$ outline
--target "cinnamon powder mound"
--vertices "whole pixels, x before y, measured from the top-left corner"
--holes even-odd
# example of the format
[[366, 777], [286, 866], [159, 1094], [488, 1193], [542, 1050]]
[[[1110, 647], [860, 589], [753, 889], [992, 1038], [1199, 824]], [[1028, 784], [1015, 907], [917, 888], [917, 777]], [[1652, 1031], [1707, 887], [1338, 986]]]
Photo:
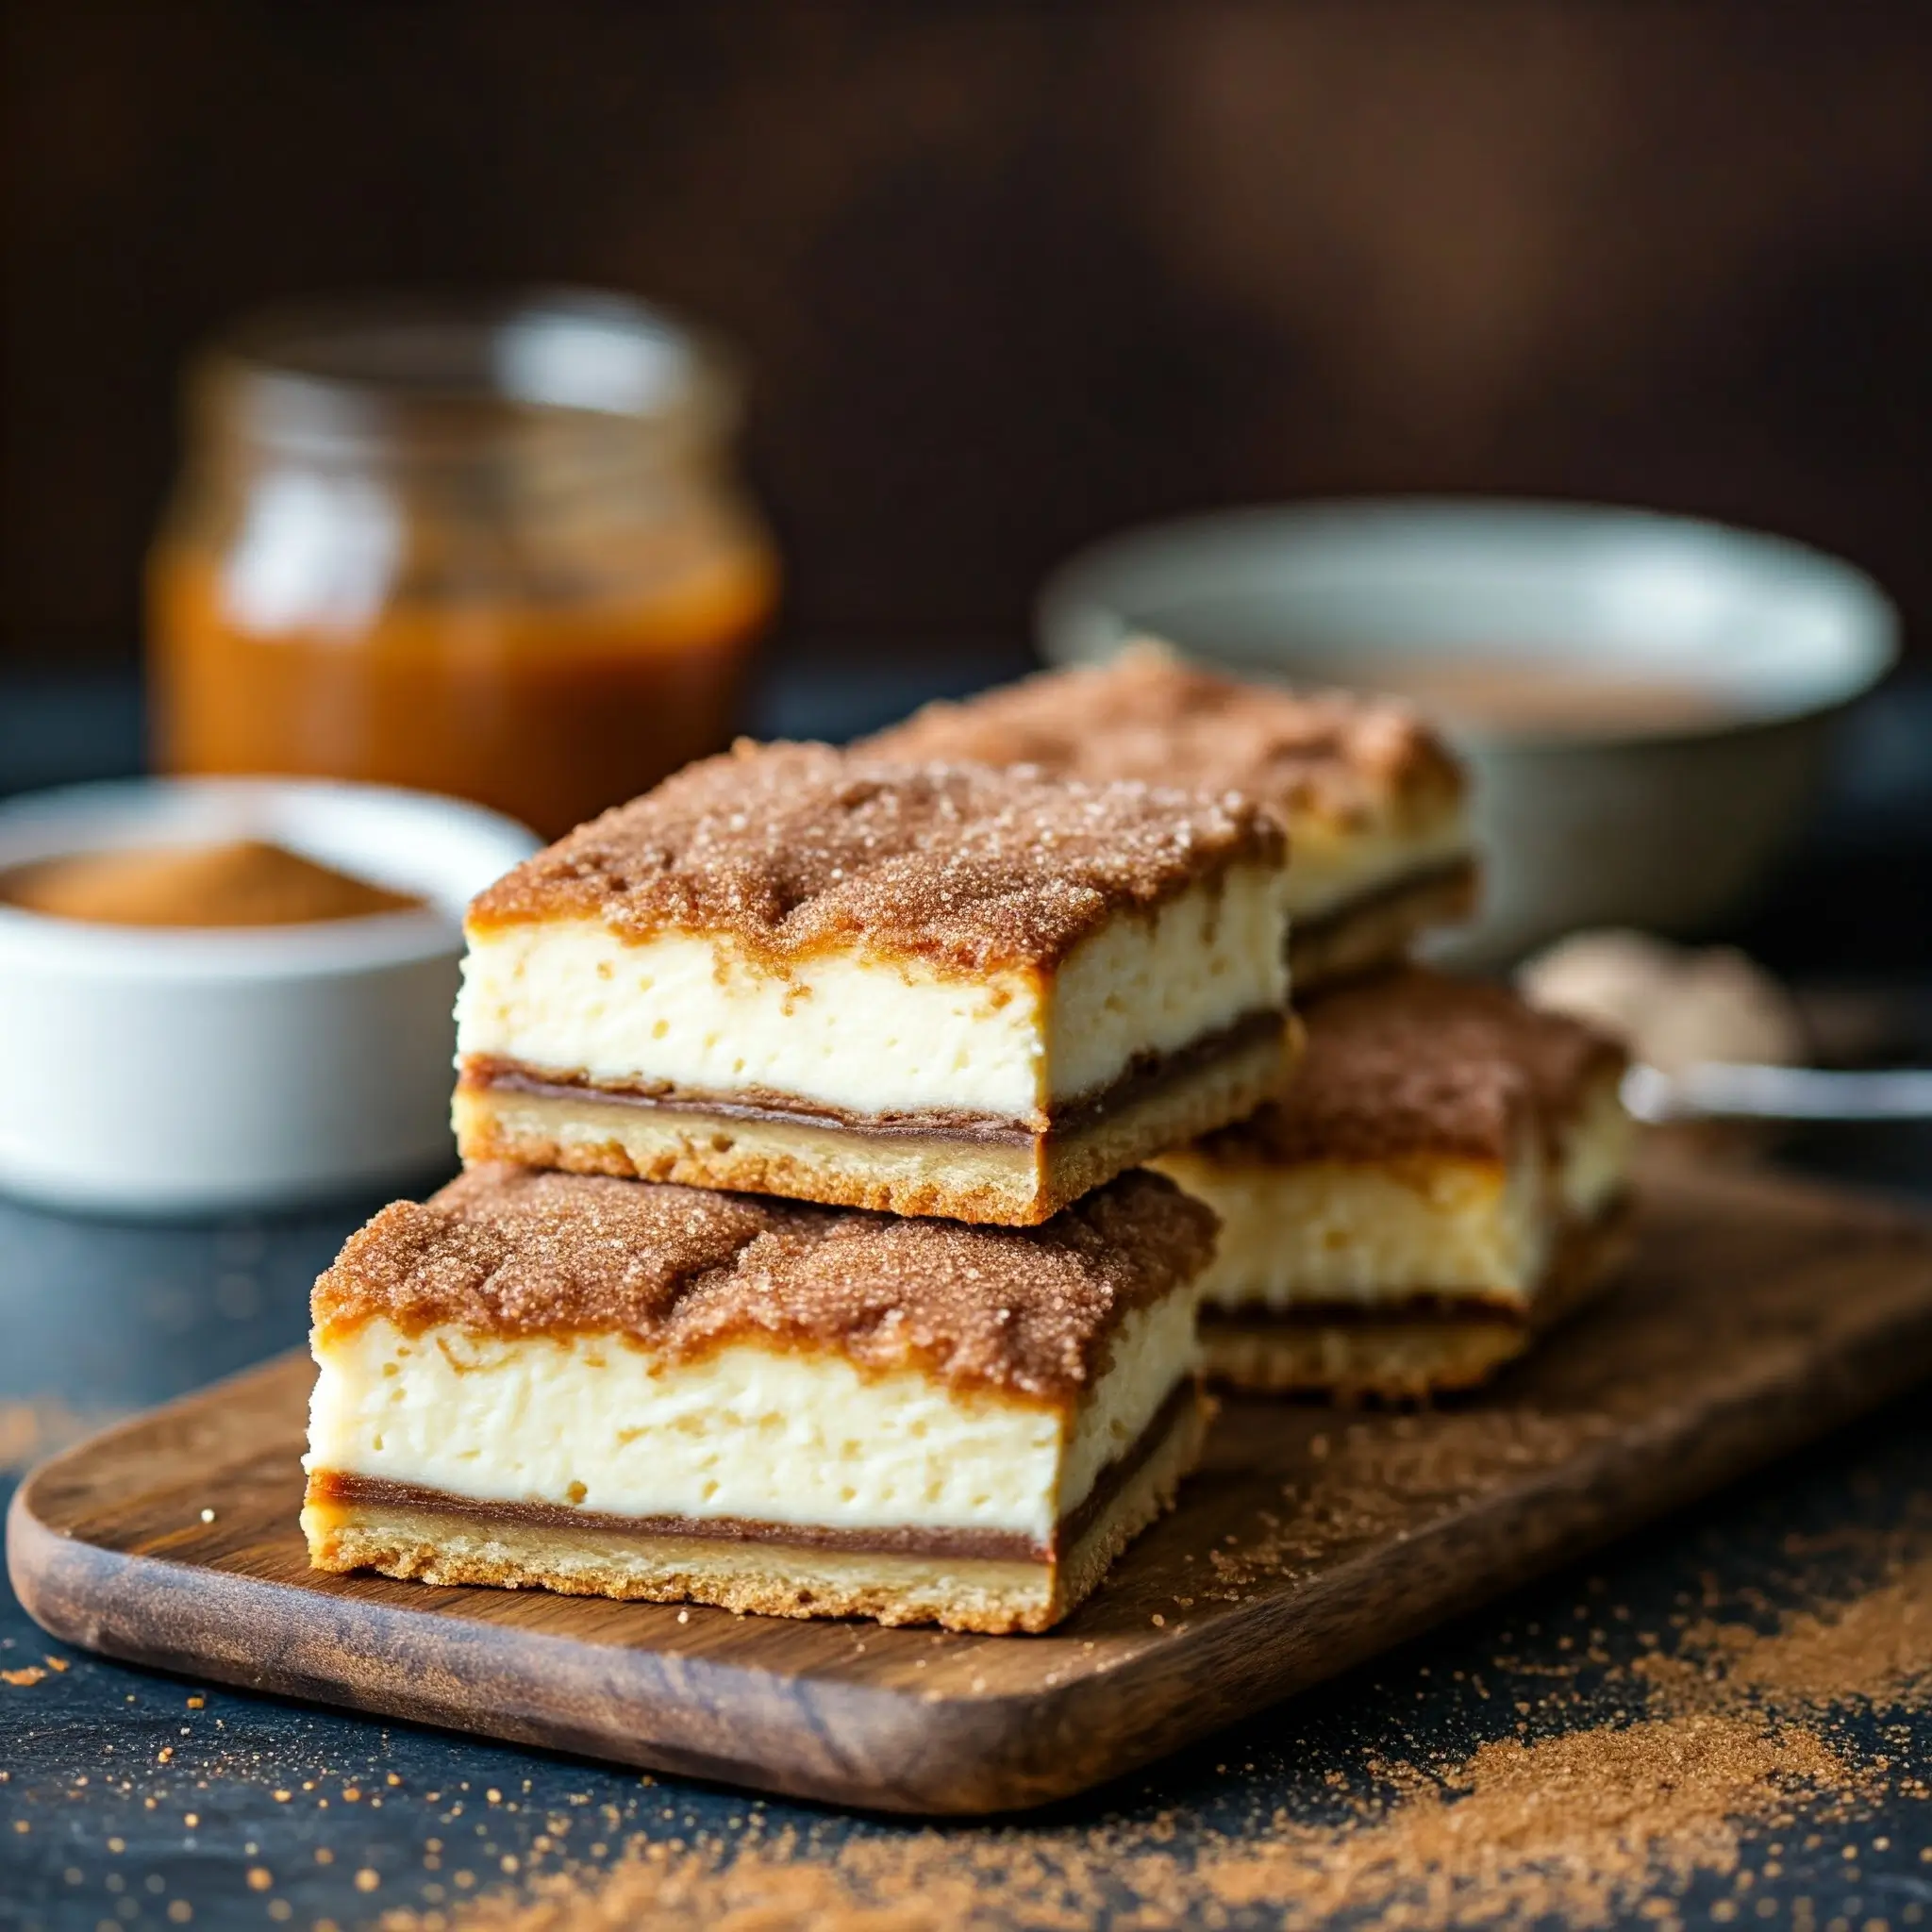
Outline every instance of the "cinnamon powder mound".
[[138, 927], [241, 928], [327, 922], [420, 908], [425, 902], [418, 896], [396, 892], [270, 842], [244, 839], [211, 846], [82, 853], [41, 862], [0, 875], [0, 901], [48, 916], [89, 923]]

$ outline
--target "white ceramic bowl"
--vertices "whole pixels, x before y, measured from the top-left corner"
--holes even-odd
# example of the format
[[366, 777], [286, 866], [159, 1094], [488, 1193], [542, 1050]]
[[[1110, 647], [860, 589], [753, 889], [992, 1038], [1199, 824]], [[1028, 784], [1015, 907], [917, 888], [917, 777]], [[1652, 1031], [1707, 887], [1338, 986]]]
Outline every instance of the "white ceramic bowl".
[[91, 1211], [176, 1214], [282, 1206], [426, 1174], [453, 1160], [449, 1110], [462, 907], [471, 895], [536, 849], [533, 835], [500, 815], [447, 799], [368, 786], [266, 779], [146, 781], [84, 786], [23, 797], [0, 807], [0, 870], [82, 851], [261, 839], [425, 901], [423, 909], [252, 930], [130, 928], [57, 919], [0, 904], [0, 1188], [52, 1205]]
[[1528, 503], [1400, 499], [1234, 510], [1132, 532], [1075, 557], [1048, 581], [1037, 609], [1042, 650], [1051, 662], [1098, 661], [1139, 634], [1160, 636], [1190, 656], [1251, 676], [1400, 691], [1404, 668], [1430, 656], [1576, 666], [1582, 673], [1681, 680], [1705, 692], [1718, 720], [1682, 728], [1456, 731], [1477, 776], [1476, 820], [1488, 864], [1483, 914], [1444, 951], [1463, 964], [1495, 965], [1578, 925], [1624, 924], [1687, 936], [1709, 931], [1747, 901], [1790, 840], [1814, 797], [1834, 717], [1882, 675], [1896, 657], [1896, 613], [1874, 583], [1850, 566], [1789, 541], [1637, 510]]

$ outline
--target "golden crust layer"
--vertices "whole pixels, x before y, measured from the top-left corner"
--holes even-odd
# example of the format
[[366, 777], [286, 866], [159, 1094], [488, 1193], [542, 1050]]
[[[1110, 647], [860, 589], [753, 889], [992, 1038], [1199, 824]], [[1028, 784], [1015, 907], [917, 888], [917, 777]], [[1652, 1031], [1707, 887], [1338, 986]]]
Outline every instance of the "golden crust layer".
[[1307, 1040], [1301, 1066], [1287, 1091], [1246, 1120], [1205, 1137], [1193, 1152], [1230, 1164], [1279, 1165], [1316, 1159], [1379, 1161], [1419, 1153], [1444, 1154], [1507, 1162], [1525, 1129], [1548, 1139], [1569, 1121], [1599, 1082], [1620, 1075], [1627, 1058], [1620, 1044], [1578, 1021], [1532, 1008], [1506, 988], [1404, 967], [1324, 993], [1301, 1008]]
[[454, 1120], [463, 1158], [776, 1195], [842, 1207], [1014, 1227], [1037, 1227], [1124, 1171], [1248, 1112], [1283, 1088], [1298, 1052], [1299, 1028], [1291, 1022], [1069, 1128], [1003, 1139], [939, 1132], [895, 1133], [806, 1118], [760, 1118], [669, 1104], [640, 1105], [589, 1090], [561, 1095], [462, 1080], [455, 1094]]
[[674, 1358], [695, 1357], [735, 1341], [831, 1350], [872, 1371], [915, 1366], [952, 1384], [990, 1387], [1039, 1400], [1071, 1402], [1104, 1371], [1108, 1344], [1124, 1315], [1191, 1282], [1212, 1255], [1215, 1217], [1165, 1179], [1141, 1171], [1125, 1174], [1034, 1230], [995, 1229], [813, 1207], [676, 1186], [488, 1165], [472, 1169], [425, 1203], [393, 1203], [356, 1234], [313, 1289], [312, 1320], [322, 1335], [381, 1316], [408, 1333], [447, 1323], [479, 1333], [622, 1332]]
[[515, 923], [593, 917], [632, 941], [675, 930], [727, 937], [743, 955], [782, 971], [788, 963], [843, 947], [926, 959], [948, 971], [1050, 970], [1082, 939], [1121, 914], [1144, 912], [1243, 861], [1279, 865], [1286, 850], [1280, 826], [1252, 803], [1137, 784], [1080, 785], [980, 766], [896, 763], [818, 745], [742, 743], [728, 754], [690, 766], [647, 794], [581, 827], [482, 892], [469, 909], [472, 932]]
[[1408, 1402], [1476, 1388], [1533, 1345], [1540, 1336], [1607, 1288], [1628, 1258], [1633, 1219], [1626, 1200], [1588, 1224], [1574, 1224], [1564, 1230], [1538, 1295], [1521, 1311], [1468, 1298], [1356, 1309], [1307, 1307], [1289, 1315], [1204, 1309], [1200, 1332], [1207, 1373], [1212, 1380], [1254, 1393], [1321, 1395], [1341, 1401]]
[[1157, 647], [1127, 650], [1106, 666], [1046, 673], [958, 704], [934, 704], [860, 747], [875, 756], [908, 758], [968, 758], [1002, 765], [1024, 764], [1091, 782], [1124, 779], [1237, 791], [1265, 803], [1284, 818], [1292, 841], [1298, 821], [1349, 826], [1371, 822], [1422, 829], [1459, 808], [1468, 787], [1463, 769], [1438, 734], [1410, 708], [1395, 701], [1342, 692], [1300, 692], [1245, 683], [1185, 665]]
[[1182, 1404], [1168, 1433], [1058, 1562], [935, 1557], [673, 1536], [655, 1538], [491, 1518], [488, 1504], [464, 1516], [403, 1507], [310, 1500], [302, 1518], [314, 1567], [340, 1573], [360, 1568], [437, 1584], [546, 1588], [558, 1592], [649, 1601], [707, 1603], [738, 1611], [799, 1618], [865, 1616], [888, 1624], [935, 1623], [949, 1628], [995, 1634], [1042, 1630], [1062, 1620], [1092, 1591], [1131, 1539], [1171, 1507], [1180, 1481], [1199, 1461], [1206, 1427], [1206, 1407], [1197, 1397]]

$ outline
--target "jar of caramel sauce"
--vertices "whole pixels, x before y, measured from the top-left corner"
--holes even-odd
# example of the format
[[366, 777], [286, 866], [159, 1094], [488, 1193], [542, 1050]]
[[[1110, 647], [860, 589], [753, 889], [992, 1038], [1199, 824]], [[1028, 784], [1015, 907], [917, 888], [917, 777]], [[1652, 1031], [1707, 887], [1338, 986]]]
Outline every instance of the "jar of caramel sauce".
[[191, 374], [187, 460], [149, 560], [148, 642], [158, 763], [172, 774], [305, 774], [385, 782], [475, 799], [554, 837], [728, 741], [753, 641], [773, 611], [778, 575], [771, 542], [729, 467], [740, 396], [728, 361], [716, 347], [652, 308], [613, 296], [566, 293], [489, 301], [375, 299], [305, 307], [256, 319], [215, 346]]

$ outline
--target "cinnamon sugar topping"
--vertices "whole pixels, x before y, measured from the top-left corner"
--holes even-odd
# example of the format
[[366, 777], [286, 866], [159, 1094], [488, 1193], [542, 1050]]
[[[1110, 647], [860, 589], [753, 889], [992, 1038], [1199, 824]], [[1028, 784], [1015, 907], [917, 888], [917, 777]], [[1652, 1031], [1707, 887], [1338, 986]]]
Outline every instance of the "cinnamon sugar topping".
[[1295, 1079], [1281, 1100], [1199, 1143], [1219, 1158], [1285, 1162], [1321, 1158], [1374, 1160], [1411, 1154], [1445, 1154], [1507, 1160], [1526, 1127], [1548, 1133], [1571, 1119], [1594, 1083], [1621, 1072], [1624, 1054], [1611, 1040], [1574, 1019], [1531, 1008], [1507, 989], [1408, 967], [1340, 989], [1302, 1008], [1307, 1045]]
[[1184, 665], [1157, 648], [1130, 649], [1108, 666], [1044, 674], [959, 704], [935, 704], [865, 743], [878, 757], [975, 758], [1001, 765], [1024, 764], [1088, 781], [1128, 778], [1236, 791], [1264, 802], [1284, 816], [1291, 832], [1307, 818], [1347, 825], [1391, 816], [1398, 825], [1420, 825], [1458, 806], [1467, 786], [1461, 768], [1438, 735], [1409, 708], [1396, 701], [1341, 692], [1299, 692], [1250, 685]]
[[315, 1287], [311, 1312], [320, 1332], [384, 1317], [410, 1333], [442, 1323], [483, 1333], [624, 1332], [672, 1357], [694, 1357], [737, 1340], [833, 1350], [874, 1371], [917, 1365], [953, 1384], [988, 1386], [1036, 1399], [1070, 1402], [1103, 1371], [1109, 1340], [1124, 1314], [1188, 1284], [1210, 1257], [1215, 1224], [1212, 1214], [1162, 1177], [1130, 1172], [1036, 1229], [1003, 1229], [834, 1209], [681, 1187], [501, 1167], [475, 1167], [424, 1204], [394, 1203], [355, 1235]]
[[872, 950], [925, 957], [956, 969], [1052, 966], [1084, 937], [1119, 913], [1149, 909], [1243, 860], [1280, 865], [1285, 847], [1280, 828], [1255, 805], [1137, 783], [1088, 785], [970, 765], [894, 764], [815, 744], [750, 744], [688, 768], [651, 792], [583, 826], [482, 893], [471, 907], [472, 926], [591, 916], [633, 941], [673, 930], [723, 934], [777, 964], [860, 942]]

